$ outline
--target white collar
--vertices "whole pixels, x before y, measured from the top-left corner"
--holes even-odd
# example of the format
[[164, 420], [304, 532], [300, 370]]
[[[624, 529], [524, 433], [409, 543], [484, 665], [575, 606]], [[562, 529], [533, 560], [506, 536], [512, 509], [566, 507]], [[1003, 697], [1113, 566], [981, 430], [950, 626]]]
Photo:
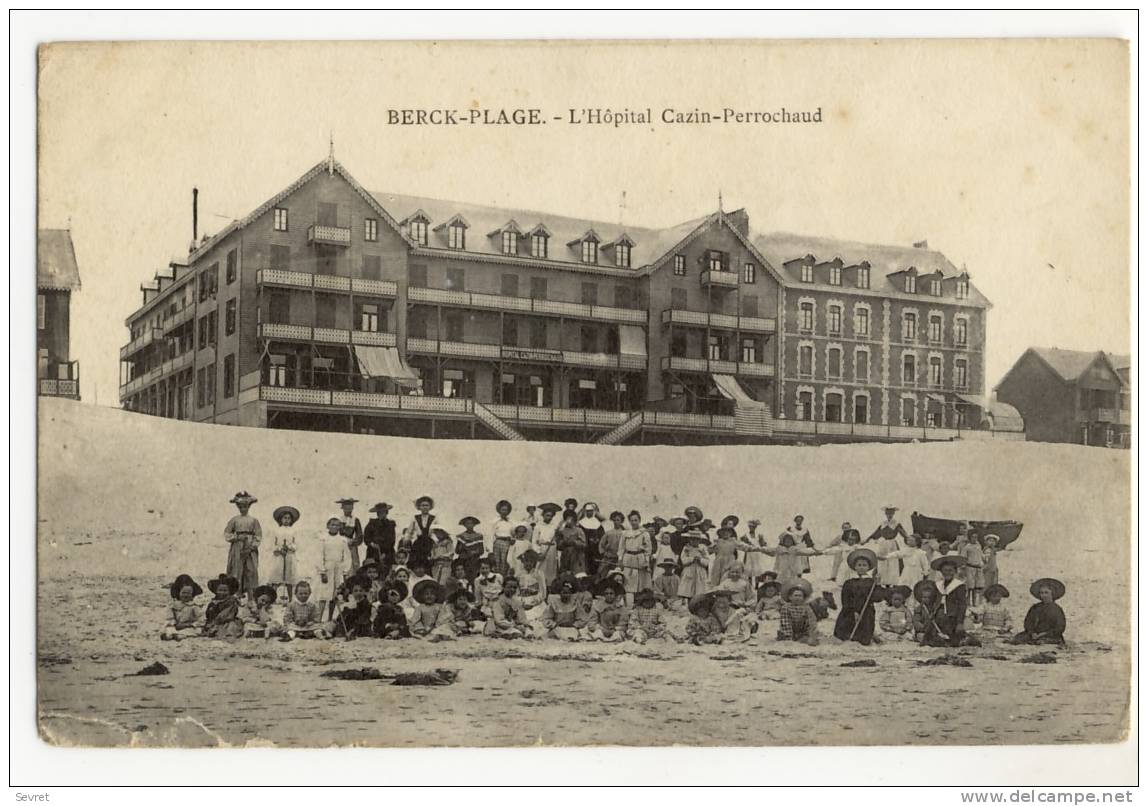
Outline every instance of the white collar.
[[943, 598], [952, 593], [965, 583], [959, 578], [955, 577], [950, 583], [945, 583], [943, 579], [939, 582], [938, 587]]

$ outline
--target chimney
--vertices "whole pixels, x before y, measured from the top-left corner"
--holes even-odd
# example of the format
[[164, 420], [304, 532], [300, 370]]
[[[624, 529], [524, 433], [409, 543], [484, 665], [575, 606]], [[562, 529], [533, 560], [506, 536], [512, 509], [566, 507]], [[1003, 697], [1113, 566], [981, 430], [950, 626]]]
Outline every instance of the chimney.
[[928, 240], [922, 240], [913, 243], [913, 247], [918, 249], [929, 250]]
[[193, 233], [192, 242], [194, 243], [198, 237], [198, 188], [193, 186], [193, 203], [192, 207], [193, 225]]

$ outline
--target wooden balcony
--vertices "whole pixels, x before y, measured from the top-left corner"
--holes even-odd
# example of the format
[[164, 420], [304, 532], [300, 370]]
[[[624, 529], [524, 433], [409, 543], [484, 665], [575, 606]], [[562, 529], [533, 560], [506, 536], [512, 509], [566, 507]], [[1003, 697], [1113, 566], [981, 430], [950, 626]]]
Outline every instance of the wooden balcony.
[[261, 285], [295, 288], [315, 288], [322, 291], [338, 293], [351, 293], [367, 296], [388, 297], [393, 298], [397, 296], [397, 284], [393, 281], [388, 281], [360, 278], [353, 278], [331, 275], [323, 275], [279, 269], [259, 269], [256, 274], [256, 282]]
[[708, 327], [716, 329], [739, 330], [743, 332], [772, 333], [776, 332], [776, 320], [772, 318], [727, 315], [683, 310], [670, 309], [662, 312], [662, 323], [689, 326]]
[[195, 314], [195, 309], [194, 305], [188, 305], [171, 315], [164, 320], [164, 326], [165, 332], [169, 332], [193, 319]]
[[351, 241], [351, 229], [347, 227], [314, 224], [308, 228], [307, 235], [308, 243], [341, 246], [349, 246]]
[[700, 275], [700, 282], [703, 288], [713, 288], [729, 290], [736, 289], [739, 283], [738, 273], [730, 271], [725, 271], [705, 270]]
[[634, 309], [482, 293], [418, 287], [408, 287], [407, 298], [410, 302], [434, 304], [471, 309], [483, 309], [620, 323], [642, 325], [646, 324], [648, 316], [644, 309]]
[[775, 373], [774, 365], [770, 363], [753, 363], [678, 357], [674, 356], [664, 356], [662, 360], [662, 369], [684, 372], [693, 372], [709, 374], [715, 374], [738, 375], [746, 377], [773, 377]]
[[259, 337], [266, 340], [299, 341], [312, 341], [318, 343], [345, 345], [352, 344], [394, 347], [397, 343], [395, 334], [389, 332], [361, 331], [278, 323], [260, 323], [258, 330]]
[[120, 349], [120, 359], [125, 360], [161, 339], [165, 333], [163, 327], [151, 327], [146, 329], [136, 338], [131, 341]]

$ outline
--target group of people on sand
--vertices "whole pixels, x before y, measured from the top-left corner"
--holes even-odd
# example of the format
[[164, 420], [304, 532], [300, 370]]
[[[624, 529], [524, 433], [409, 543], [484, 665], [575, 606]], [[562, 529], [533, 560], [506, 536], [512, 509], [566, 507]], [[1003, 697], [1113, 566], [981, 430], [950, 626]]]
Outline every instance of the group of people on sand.
[[[821, 549], [800, 514], [771, 542], [760, 530], [761, 522], [728, 515], [716, 525], [696, 506], [687, 507], [681, 516], [645, 518], [637, 510], [611, 512], [605, 519], [595, 502], [529, 505], [524, 518], [516, 518], [510, 501], [498, 501], [490, 528], [471, 515], [461, 518], [454, 536], [438, 522], [433, 498], [420, 496], [408, 526], [400, 531], [386, 502], [374, 505], [365, 527], [355, 513], [356, 498], [343, 498], [321, 531], [299, 532], [300, 510], [288, 504], [275, 509], [269, 535], [250, 511], [258, 499], [243, 490], [230, 500], [239, 510], [223, 529], [228, 551], [226, 572], [206, 583], [213, 598], [201, 605], [202, 587], [185, 573], [170, 585], [171, 605], [162, 638], [360, 638], [452, 640], [463, 636], [711, 644], [773, 639], [815, 645], [821, 640], [818, 625], [836, 610], [832, 638], [863, 644], [906, 642], [938, 647], [975, 646], [987, 641], [1062, 645], [1066, 616], [1057, 602], [1066, 590], [1058, 579], [1035, 580], [1029, 589], [1036, 600], [1016, 633], [996, 564], [999, 541], [993, 534], [979, 539], [964, 528], [952, 543], [906, 532], [896, 518], [897, 507], [884, 507], [885, 518], [866, 539], [848, 523]], [[832, 554], [831, 582], [849, 570], [839, 589], [813, 593], [810, 557]]]

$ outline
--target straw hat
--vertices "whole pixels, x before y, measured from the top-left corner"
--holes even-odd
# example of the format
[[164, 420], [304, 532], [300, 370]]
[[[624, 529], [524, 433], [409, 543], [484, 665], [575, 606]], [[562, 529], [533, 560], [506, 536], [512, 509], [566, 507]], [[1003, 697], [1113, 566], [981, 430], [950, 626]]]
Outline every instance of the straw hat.
[[417, 509], [423, 502], [428, 503], [433, 510], [434, 506], [434, 500], [429, 496], [423, 496], [419, 497], [415, 499], [414, 503]]
[[954, 554], [945, 554], [934, 558], [930, 564], [932, 569], [939, 570], [946, 564], [951, 564], [958, 568], [962, 567], [967, 564], [967, 560], [963, 556]]
[[707, 616], [712, 609], [715, 599], [719, 596], [724, 596], [732, 599], [732, 591], [720, 589], [716, 589], [693, 597], [688, 604], [688, 608], [690, 613], [697, 616]]
[[273, 511], [272, 516], [274, 522], [279, 523], [284, 514], [290, 514], [292, 518], [292, 526], [300, 520], [300, 512], [296, 507], [285, 505], [277, 508]]
[[468, 515], [460, 519], [459, 525], [471, 530], [472, 527], [481, 523], [480, 519], [472, 515]]
[[229, 502], [237, 505], [242, 504], [250, 505], [255, 503], [259, 500], [244, 490], [236, 493], [230, 500]]
[[781, 599], [788, 600], [789, 594], [796, 588], [803, 590], [807, 599], [812, 595], [813, 591], [812, 584], [803, 578], [798, 577], [789, 581], [785, 584], [781, 586]]
[[408, 588], [402, 581], [393, 580], [384, 585], [378, 594], [380, 602], [386, 602], [388, 592], [393, 590], [398, 592], [400, 600], [405, 600], [408, 595]]
[[986, 599], [993, 593], [999, 593], [1002, 598], [1010, 598], [1010, 591], [1004, 585], [998, 584], [993, 584], [986, 588], [983, 595], [984, 595]]
[[1042, 578], [1035, 581], [1030, 587], [1030, 592], [1034, 597], [1039, 599], [1039, 591], [1041, 587], [1049, 587], [1052, 592], [1053, 599], [1056, 600], [1060, 598], [1065, 594], [1066, 590], [1064, 583], [1057, 579], [1053, 578]]
[[340, 505], [350, 504], [352, 505], [358, 503], [358, 499], [345, 497], [337, 500], [334, 502]]
[[182, 588], [187, 587], [191, 587], [193, 591], [193, 598], [201, 595], [203, 591], [202, 587], [188, 574], [179, 574], [171, 585], [170, 589], [171, 599], [177, 599]]
[[443, 603], [445, 596], [445, 591], [442, 585], [434, 580], [428, 579], [419, 582], [415, 585], [412, 592], [412, 596], [416, 602], [422, 603], [422, 595], [426, 590], [434, 590], [435, 603]]
[[240, 583], [235, 577], [224, 574], [220, 574], [217, 578], [207, 581], [207, 588], [214, 594], [219, 584], [226, 584], [233, 595], [239, 592]]
[[856, 549], [850, 552], [847, 558], [847, 564], [851, 569], [856, 570], [855, 565], [858, 560], [864, 559], [868, 560], [870, 566], [870, 570], [875, 570], [877, 566], [877, 555], [870, 549], [860, 548], [862, 549]]
[[907, 601], [912, 594], [912, 590], [910, 587], [903, 585], [897, 585], [888, 589], [885, 600], [890, 603], [894, 594], [900, 594], [903, 601]]

